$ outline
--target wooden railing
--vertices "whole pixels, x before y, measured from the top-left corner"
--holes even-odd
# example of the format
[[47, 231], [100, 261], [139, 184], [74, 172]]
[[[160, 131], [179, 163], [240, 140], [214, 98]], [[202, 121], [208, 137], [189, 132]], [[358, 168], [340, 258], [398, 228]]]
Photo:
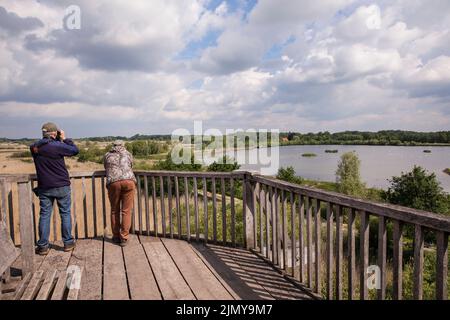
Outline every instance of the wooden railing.
[[[319, 297], [330, 299], [424, 299], [424, 288], [428, 294], [425, 298], [447, 299], [448, 267], [448, 237], [450, 230], [450, 219], [445, 216], [398, 206], [372, 202], [285, 182], [244, 171], [236, 171], [229, 173], [144, 171], [136, 173], [138, 184], [132, 220], [132, 233], [243, 247], [253, 251], [269, 262], [290, 280], [304, 285]], [[2, 217], [7, 223], [12, 240], [22, 247], [25, 271], [33, 270], [33, 250], [36, 239], [39, 204], [31, 189], [37, 184], [33, 175], [0, 176], [1, 209]], [[75, 238], [99, 237], [110, 233], [109, 204], [103, 171], [72, 174], [72, 214]], [[58, 214], [53, 214], [51, 237], [54, 242], [60, 240], [60, 222]], [[433, 297], [429, 297], [430, 286], [434, 292]], [[428, 257], [432, 257], [432, 271]]]

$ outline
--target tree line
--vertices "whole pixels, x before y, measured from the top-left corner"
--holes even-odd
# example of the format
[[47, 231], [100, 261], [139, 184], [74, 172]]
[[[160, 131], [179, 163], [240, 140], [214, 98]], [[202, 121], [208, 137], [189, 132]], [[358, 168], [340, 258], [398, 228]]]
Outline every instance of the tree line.
[[308, 145], [321, 144], [330, 145], [335, 144], [340, 145], [344, 144], [351, 145], [394, 145], [403, 146], [426, 145], [437, 144], [450, 145], [450, 131], [428, 132], [422, 132], [395, 130], [387, 130], [375, 132], [353, 131], [348, 131], [333, 133], [327, 131], [316, 133], [308, 133], [304, 134], [295, 132], [281, 133], [280, 138], [282, 145]]
[[[335, 144], [340, 145], [393, 145], [404, 146], [427, 145], [450, 145], [450, 131], [427, 132], [423, 132], [396, 130], [385, 130], [377, 132], [359, 131], [347, 131], [332, 133], [327, 131], [315, 133], [281, 132], [279, 136], [281, 145], [331, 145]], [[123, 140], [128, 142], [148, 140], [171, 141], [171, 135], [158, 134], [152, 135], [145, 135], [137, 134], [130, 137], [119, 136], [90, 137], [75, 139], [81, 141], [104, 142], [111, 142], [115, 140]], [[257, 133], [257, 141], [252, 141], [244, 134], [238, 136], [234, 143], [234, 147], [237, 147], [239, 141], [245, 141], [245, 147], [259, 145], [259, 133]], [[0, 138], [0, 143], [9, 142], [13, 142], [25, 144], [31, 144], [34, 139], [26, 138], [14, 139]], [[212, 142], [207, 138], [203, 143], [205, 146]], [[194, 143], [195, 137], [191, 135], [191, 143]], [[226, 137], [224, 136], [223, 143], [226, 148]], [[270, 133], [269, 131], [268, 142], [270, 147]], [[214, 141], [214, 136], [211, 140]]]

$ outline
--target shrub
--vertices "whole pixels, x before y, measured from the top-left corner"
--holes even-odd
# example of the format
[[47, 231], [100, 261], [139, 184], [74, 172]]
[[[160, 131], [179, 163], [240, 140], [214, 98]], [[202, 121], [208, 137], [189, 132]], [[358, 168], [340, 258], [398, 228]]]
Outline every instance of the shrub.
[[222, 160], [218, 162], [215, 161], [207, 167], [207, 171], [216, 172], [230, 172], [235, 170], [239, 170], [240, 166], [237, 162], [230, 158], [226, 156], [224, 156]]
[[300, 184], [304, 181], [303, 180], [301, 177], [295, 175], [297, 174], [292, 166], [290, 166], [286, 168], [282, 168], [284, 167], [279, 168], [277, 175], [277, 179], [293, 183]]
[[93, 162], [101, 164], [103, 163], [103, 158], [105, 154], [109, 151], [110, 147], [104, 148], [99, 148], [94, 146], [90, 146], [92, 147], [80, 149], [80, 151], [78, 155], [78, 161], [81, 162]]
[[125, 144], [127, 149], [133, 156], [138, 157], [147, 157], [151, 155], [156, 154], [164, 153], [168, 151], [168, 147], [167, 143], [162, 143], [154, 141], [144, 140], [139, 140], [137, 141], [130, 142]]
[[390, 181], [390, 186], [384, 196], [391, 203], [432, 212], [450, 214], [450, 198], [449, 194], [445, 193], [442, 188], [434, 173], [429, 173], [424, 169], [419, 166], [415, 166], [411, 172], [403, 173], [399, 177], [394, 176]]
[[345, 194], [350, 195], [364, 197], [365, 195], [365, 191], [366, 185], [361, 181], [360, 172], [360, 161], [356, 153], [352, 152], [347, 152], [341, 156], [336, 173], [336, 181], [338, 185], [338, 191]]
[[184, 163], [178, 164], [174, 163], [171, 157], [171, 156], [170, 152], [166, 157], [166, 159], [158, 162], [155, 166], [154, 168], [158, 170], [177, 171], [200, 171], [203, 167], [199, 164], [195, 164], [194, 161], [194, 156], [192, 155], [190, 163], [186, 164]]
[[[433, 250], [425, 250], [424, 255], [423, 278], [423, 299], [428, 300], [435, 300], [435, 290], [436, 274], [435, 270], [436, 256], [436, 252]], [[414, 268], [414, 262], [412, 258], [404, 265], [404, 299], [413, 299], [413, 290]], [[448, 287], [447, 292], [450, 293], [450, 277], [447, 280], [447, 285]]]

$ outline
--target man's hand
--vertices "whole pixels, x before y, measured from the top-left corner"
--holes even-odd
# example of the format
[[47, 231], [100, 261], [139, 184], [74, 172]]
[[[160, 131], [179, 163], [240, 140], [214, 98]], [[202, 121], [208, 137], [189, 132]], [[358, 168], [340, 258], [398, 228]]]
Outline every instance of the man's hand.
[[66, 139], [65, 134], [66, 133], [62, 130], [60, 130], [60, 135], [61, 141], [64, 141]]

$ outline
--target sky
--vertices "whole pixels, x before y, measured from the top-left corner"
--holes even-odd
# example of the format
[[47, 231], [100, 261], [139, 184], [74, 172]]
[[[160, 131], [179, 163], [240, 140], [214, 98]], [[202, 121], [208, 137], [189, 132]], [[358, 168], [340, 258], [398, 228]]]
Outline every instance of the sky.
[[[391, 129], [426, 131], [450, 130], [450, 0], [234, 0], [230, 1], [212, 0], [98, 0], [0, 0], [0, 138], [38, 137], [42, 123], [53, 120], [72, 137], [147, 134], [169, 134], [178, 127], [193, 131], [193, 121], [203, 121], [203, 128], [232, 129], [276, 129], [283, 131], [307, 132], [357, 130], [373, 131]], [[71, 15], [65, 12], [71, 4], [80, 7], [80, 29], [67, 28]]]

